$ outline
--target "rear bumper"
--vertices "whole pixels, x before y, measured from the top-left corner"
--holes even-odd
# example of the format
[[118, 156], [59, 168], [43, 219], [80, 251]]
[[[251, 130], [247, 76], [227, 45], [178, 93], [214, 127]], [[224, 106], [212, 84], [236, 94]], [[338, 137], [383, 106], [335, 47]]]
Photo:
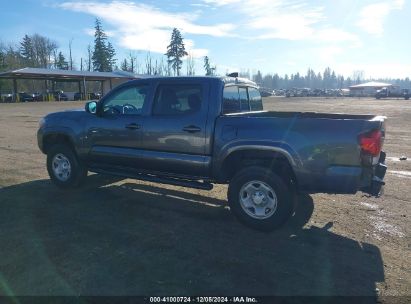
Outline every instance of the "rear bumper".
[[378, 163], [378, 164], [373, 167], [373, 170], [371, 178], [370, 184], [365, 187], [362, 188], [361, 191], [371, 195], [371, 196], [375, 196], [378, 197], [382, 194], [385, 183], [383, 180], [385, 176], [387, 168], [387, 167], [385, 163], [386, 153], [381, 151]]

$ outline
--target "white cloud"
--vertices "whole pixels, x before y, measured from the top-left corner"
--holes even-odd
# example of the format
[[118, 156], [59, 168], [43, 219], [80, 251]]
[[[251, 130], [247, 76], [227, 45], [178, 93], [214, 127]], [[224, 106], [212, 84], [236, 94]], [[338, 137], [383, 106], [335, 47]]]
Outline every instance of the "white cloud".
[[384, 22], [387, 17], [391, 12], [393, 10], [397, 10], [402, 9], [405, 2], [404, 0], [394, 0], [392, 1], [382, 2], [368, 5], [363, 8], [360, 12], [360, 19], [357, 24], [361, 28], [366, 32], [373, 35], [380, 36], [384, 33]]
[[342, 43], [346, 42], [351, 44], [349, 45], [352, 47], [356, 47], [361, 46], [361, 42], [357, 35], [348, 32], [340, 29], [334, 28], [327, 28], [316, 31], [312, 38], [320, 41], [334, 43]]
[[232, 4], [237, 3], [242, 1], [240, 0], [203, 0], [205, 3], [214, 5], [219, 6], [224, 6], [230, 4]]
[[342, 54], [344, 49], [343, 48], [338, 46], [333, 45], [331, 46], [321, 47], [317, 49], [315, 53], [321, 58], [323, 62], [327, 64], [329, 66], [333, 65], [338, 61], [336, 57], [341, 54]]
[[317, 31], [315, 34], [315, 38], [317, 38], [322, 41], [336, 42], [349, 41], [357, 43], [359, 43], [359, 40], [357, 36], [353, 34], [340, 29], [334, 28], [325, 28], [327, 29], [322, 29]]
[[208, 55], [209, 54], [209, 50], [207, 49], [194, 48], [194, 41], [190, 39], [185, 39], [184, 41], [188, 53], [195, 58], [201, 58]]
[[280, 39], [295, 40], [305, 39], [307, 36], [311, 36], [314, 32], [313, 26], [324, 19], [322, 9], [322, 7], [310, 7], [301, 1], [271, 0], [224, 0], [217, 5], [223, 5], [224, 2], [227, 5], [235, 3], [234, 9], [239, 10], [244, 17], [245, 23], [249, 28], [259, 31], [261, 33], [255, 38], [264, 39], [271, 39], [276, 38]]
[[[114, 33], [121, 46], [134, 50], [147, 50], [160, 53], [164, 53], [169, 42], [172, 28], [176, 27], [184, 33], [220, 37], [230, 36], [234, 26], [231, 24], [226, 23], [211, 25], [199, 25], [194, 22], [198, 17], [196, 14], [172, 13], [162, 11], [152, 6], [126, 1], [113, 1], [108, 3], [90, 2], [65, 2], [59, 5], [63, 9], [86, 13], [96, 16], [107, 22], [111, 23], [116, 29]], [[194, 42], [187, 43], [187, 50], [195, 56], [197, 54], [205, 54], [207, 50], [194, 48]]]
[[247, 29], [253, 29], [258, 34], [247, 38], [256, 39], [273, 39], [296, 40], [310, 40], [321, 43], [344, 43], [348, 42], [353, 47], [357, 47], [361, 45], [359, 38], [354, 34], [348, 32], [338, 28], [319, 26], [326, 20], [323, 7], [308, 5], [306, 1], [266, 0], [203, 0], [205, 3], [219, 7], [224, 6], [230, 6], [227, 8], [240, 12], [242, 16], [241, 20]]

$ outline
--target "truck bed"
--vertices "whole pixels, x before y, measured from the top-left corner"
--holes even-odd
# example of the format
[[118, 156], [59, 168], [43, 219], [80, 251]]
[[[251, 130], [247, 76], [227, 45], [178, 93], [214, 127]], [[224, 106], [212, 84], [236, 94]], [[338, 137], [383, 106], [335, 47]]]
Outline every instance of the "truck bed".
[[241, 116], [254, 117], [267, 118], [272, 117], [281, 118], [305, 118], [326, 119], [338, 119], [361, 120], [379, 120], [384, 117], [368, 114], [355, 114], [333, 113], [329, 113], [307, 112], [296, 112], [274, 111], [259, 111], [257, 112], [248, 112], [238, 113], [226, 114], [226, 116]]
[[299, 183], [299, 188], [308, 192], [355, 193], [361, 183], [363, 172], [361, 149], [359, 145], [359, 135], [377, 129], [383, 130], [385, 117], [365, 114], [356, 115], [350, 114], [306, 112], [286, 112], [260, 111], [223, 115], [218, 118], [216, 124], [216, 140], [214, 144], [214, 154], [224, 155], [228, 151], [232, 152], [231, 145], [237, 149], [255, 147], [271, 149], [287, 156], [292, 165]]

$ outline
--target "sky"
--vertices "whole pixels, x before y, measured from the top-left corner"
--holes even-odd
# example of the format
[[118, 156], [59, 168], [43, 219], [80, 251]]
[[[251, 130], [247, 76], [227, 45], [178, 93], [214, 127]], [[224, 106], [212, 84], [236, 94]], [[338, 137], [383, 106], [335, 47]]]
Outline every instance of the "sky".
[[155, 59], [165, 53], [174, 26], [181, 31], [188, 52], [195, 58], [197, 75], [204, 74], [203, 57], [207, 55], [221, 74], [249, 69], [252, 73], [260, 70], [263, 74], [276, 73], [282, 75], [295, 73], [306, 74], [308, 67], [321, 72], [328, 66], [347, 77], [352, 76], [354, 71], [363, 71], [365, 78], [400, 78], [411, 77], [411, 0], [331, 0], [221, 0], [167, 1], [73, 0], [67, 1], [45, 0], [0, 0], [0, 42], [18, 44], [24, 35], [38, 33], [57, 41], [63, 53], [68, 54], [68, 44], [71, 39], [75, 64], [80, 65], [80, 58], [87, 58], [87, 44], [93, 45], [94, 22], [96, 17], [101, 19], [104, 28], [116, 50], [119, 62], [131, 52], [143, 63], [148, 50]]

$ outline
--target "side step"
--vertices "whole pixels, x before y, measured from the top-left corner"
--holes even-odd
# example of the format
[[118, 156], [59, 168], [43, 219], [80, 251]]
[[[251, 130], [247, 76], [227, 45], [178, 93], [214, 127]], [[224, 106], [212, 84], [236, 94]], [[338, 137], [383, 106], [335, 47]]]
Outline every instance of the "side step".
[[145, 181], [153, 182], [172, 185], [185, 187], [206, 190], [212, 190], [213, 186], [211, 183], [195, 181], [185, 180], [175, 178], [167, 177], [163, 177], [147, 174], [126, 172], [128, 173], [119, 172], [115, 172], [98, 168], [90, 168], [89, 170], [92, 172], [109, 175], [120, 176], [120, 177], [129, 178]]

